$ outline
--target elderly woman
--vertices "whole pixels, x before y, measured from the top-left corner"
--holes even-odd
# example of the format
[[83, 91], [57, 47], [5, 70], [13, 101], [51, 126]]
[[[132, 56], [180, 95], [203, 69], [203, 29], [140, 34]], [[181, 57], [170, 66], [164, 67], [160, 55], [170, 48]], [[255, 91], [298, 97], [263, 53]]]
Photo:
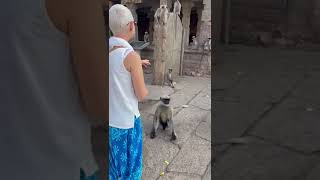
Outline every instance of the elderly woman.
[[133, 180], [140, 179], [142, 171], [142, 131], [140, 115], [138, 107], [138, 102], [144, 99], [148, 92], [145, 86], [142, 65], [149, 65], [149, 60], [141, 60], [139, 55], [133, 50], [132, 46], [127, 42], [135, 36], [135, 24], [133, 16], [128, 8], [120, 4], [116, 4], [109, 9], [109, 27], [113, 34], [113, 35], [109, 40], [109, 179]]

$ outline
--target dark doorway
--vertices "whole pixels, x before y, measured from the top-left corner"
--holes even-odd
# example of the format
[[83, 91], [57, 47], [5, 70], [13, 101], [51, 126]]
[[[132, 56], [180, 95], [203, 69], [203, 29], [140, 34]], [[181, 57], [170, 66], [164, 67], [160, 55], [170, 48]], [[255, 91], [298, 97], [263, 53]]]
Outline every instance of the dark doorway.
[[151, 9], [151, 7], [145, 7], [137, 9], [136, 14], [137, 12], [138, 20], [138, 36], [139, 41], [143, 41], [145, 32], [147, 31], [149, 34], [150, 18], [148, 17], [148, 13]]
[[192, 36], [196, 36], [197, 32], [198, 16], [198, 14], [196, 8], [192, 8], [191, 10], [190, 21], [190, 27], [189, 42], [192, 42]]

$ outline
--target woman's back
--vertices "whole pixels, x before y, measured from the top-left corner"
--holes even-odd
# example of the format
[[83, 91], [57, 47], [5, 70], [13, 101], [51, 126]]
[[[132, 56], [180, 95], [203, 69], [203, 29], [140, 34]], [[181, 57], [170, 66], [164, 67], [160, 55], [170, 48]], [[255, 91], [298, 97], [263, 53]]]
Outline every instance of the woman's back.
[[[132, 82], [131, 73], [125, 68], [124, 61], [128, 54], [133, 51], [132, 47], [121, 47], [116, 49], [109, 53], [109, 125], [113, 127], [121, 128], [125, 129], [132, 128], [134, 124], [134, 116], [139, 117], [140, 115], [138, 108], [138, 100], [134, 92], [134, 88]], [[125, 42], [118, 38], [112, 37], [110, 40], [110, 44], [112, 45], [114, 41], [120, 40], [119, 45], [124, 45], [131, 46]]]

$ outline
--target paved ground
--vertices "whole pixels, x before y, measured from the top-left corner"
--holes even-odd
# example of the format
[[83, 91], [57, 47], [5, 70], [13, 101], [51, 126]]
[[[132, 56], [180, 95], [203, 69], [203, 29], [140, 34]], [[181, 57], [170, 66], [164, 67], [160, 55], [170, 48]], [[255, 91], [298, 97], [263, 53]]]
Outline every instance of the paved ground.
[[243, 143], [239, 144], [216, 145], [212, 178], [220, 180], [320, 180], [320, 118], [320, 51], [305, 51], [257, 48], [238, 46], [230, 46], [215, 50], [217, 54], [212, 93], [213, 99], [213, 132], [214, 142], [225, 142], [236, 137], [240, 137]]
[[[207, 180], [211, 179], [211, 91], [211, 78], [187, 77], [181, 77], [176, 79], [177, 83], [175, 90], [167, 87], [159, 88], [161, 87], [148, 86], [150, 93], [146, 101], [140, 104], [140, 110], [142, 118], [144, 135], [143, 140], [143, 171], [142, 180], [192, 180], [203, 179]], [[150, 139], [149, 135], [151, 130], [154, 113], [159, 101], [160, 95], [170, 95], [173, 108], [174, 108], [174, 123], [177, 136], [177, 140], [170, 143], [170, 134], [168, 130], [158, 130], [158, 136], [154, 139]], [[182, 105], [189, 105], [184, 109]], [[169, 162], [166, 165], [165, 161]], [[163, 172], [163, 175], [159, 175]]]
[[[162, 87], [148, 85], [149, 94], [145, 101], [139, 105], [143, 123], [143, 171], [142, 180], [187, 180], [200, 179], [207, 180], [211, 179], [211, 89], [211, 78], [187, 77], [181, 77], [176, 79], [177, 83], [175, 89], [166, 86]], [[153, 117], [155, 109], [158, 104], [161, 95], [170, 95], [173, 108], [174, 108], [174, 124], [178, 139], [174, 142], [170, 142], [170, 135], [168, 131], [158, 130], [158, 136], [154, 139], [150, 139], [149, 135], [151, 130]], [[95, 155], [100, 167], [105, 167], [105, 151], [106, 133], [101, 126], [93, 130], [93, 147]], [[146, 77], [146, 83], [150, 84], [150, 77]], [[184, 109], [182, 105], [189, 105]], [[102, 170], [99, 175], [102, 177]], [[165, 164], [166, 160], [169, 164]], [[160, 174], [164, 172], [162, 176]]]

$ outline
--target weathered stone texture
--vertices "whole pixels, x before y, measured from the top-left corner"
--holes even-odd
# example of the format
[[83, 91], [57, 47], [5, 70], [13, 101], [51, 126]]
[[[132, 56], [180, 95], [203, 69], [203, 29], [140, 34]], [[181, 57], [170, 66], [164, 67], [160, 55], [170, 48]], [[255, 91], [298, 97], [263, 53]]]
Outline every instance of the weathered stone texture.
[[[205, 52], [203, 55], [201, 51], [195, 52], [197, 51], [193, 51], [187, 50], [184, 55], [183, 74], [187, 75], [191, 75], [191, 72], [199, 72], [203, 75], [211, 75], [211, 53]], [[200, 60], [201, 62], [201, 67], [200, 64]], [[202, 62], [201, 60], [202, 57]]]

